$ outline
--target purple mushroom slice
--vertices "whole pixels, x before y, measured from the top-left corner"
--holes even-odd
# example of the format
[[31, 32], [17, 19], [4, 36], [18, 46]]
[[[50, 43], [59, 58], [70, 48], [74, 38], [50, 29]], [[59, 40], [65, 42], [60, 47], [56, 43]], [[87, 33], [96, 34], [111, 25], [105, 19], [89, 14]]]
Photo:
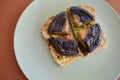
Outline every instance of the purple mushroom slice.
[[66, 16], [67, 16], [65, 11], [61, 12], [55, 16], [51, 23], [50, 24], [48, 28], [48, 33], [52, 34], [56, 33], [54, 34], [60, 33], [64, 33], [65, 32], [65, 28], [66, 26], [65, 25], [67, 20]]
[[70, 13], [72, 16], [74, 25], [79, 26], [84, 25], [82, 24], [86, 24], [92, 21], [96, 21], [95, 20], [92, 14], [91, 14], [87, 11], [84, 9], [77, 6], [74, 6], [70, 8]]
[[87, 53], [90, 52], [91, 52], [97, 48], [99, 46], [100, 46], [101, 41], [102, 37], [102, 33], [100, 25], [98, 23], [90, 27], [79, 31], [78, 35], [79, 39], [79, 47], [83, 47], [83, 49], [82, 50]]
[[65, 40], [57, 38], [52, 38], [54, 37], [48, 39], [48, 40], [50, 43], [58, 53], [62, 55], [71, 56], [71, 55], [74, 56], [79, 54], [78, 47], [78, 46], [74, 40]]

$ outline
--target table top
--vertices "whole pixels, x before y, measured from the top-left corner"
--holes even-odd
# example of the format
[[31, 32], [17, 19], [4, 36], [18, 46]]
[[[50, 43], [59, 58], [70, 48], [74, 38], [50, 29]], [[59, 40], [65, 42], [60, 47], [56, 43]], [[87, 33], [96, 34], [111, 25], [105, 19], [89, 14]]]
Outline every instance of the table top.
[[[17, 22], [20, 16], [24, 10], [33, 0], [0, 0], [0, 80], [27, 80], [27, 79], [20, 69], [15, 57], [13, 43], [14, 33], [16, 25]], [[119, 6], [120, 0], [106, 0], [119, 14], [120, 16], [120, 4]]]

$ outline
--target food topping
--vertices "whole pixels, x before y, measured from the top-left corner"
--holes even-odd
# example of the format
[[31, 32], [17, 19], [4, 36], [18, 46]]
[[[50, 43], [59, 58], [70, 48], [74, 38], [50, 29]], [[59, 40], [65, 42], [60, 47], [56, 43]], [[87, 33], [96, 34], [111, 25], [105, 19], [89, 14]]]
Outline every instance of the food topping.
[[[87, 50], [84, 52], [91, 52], [100, 45], [102, 37], [102, 35], [101, 28], [99, 24], [97, 24], [93, 25], [93, 26], [88, 28], [82, 29], [78, 32], [78, 35], [80, 42], [85, 49], [83, 50]], [[80, 44], [79, 46], [81, 46]]]
[[65, 13], [64, 11], [60, 13], [55, 16], [55, 17], [50, 24], [48, 29], [48, 33], [53, 34], [58, 34], [56, 33], [60, 34], [58, 33], [64, 33], [65, 32], [65, 28], [63, 27], [65, 27], [66, 19], [66, 11]]
[[52, 44], [52, 45], [58, 53], [64, 55], [69, 55], [67, 56], [74, 55], [72, 56], [79, 54], [78, 47], [78, 46], [74, 40], [65, 40], [57, 38], [52, 38], [54, 37], [50, 38], [49, 38], [48, 42], [49, 40], [50, 44]]
[[82, 8], [75, 6], [74, 6], [70, 8], [70, 13], [73, 19], [74, 20], [72, 20], [75, 26], [80, 26], [84, 24], [86, 24], [90, 22], [96, 20], [94, 18], [89, 12]]

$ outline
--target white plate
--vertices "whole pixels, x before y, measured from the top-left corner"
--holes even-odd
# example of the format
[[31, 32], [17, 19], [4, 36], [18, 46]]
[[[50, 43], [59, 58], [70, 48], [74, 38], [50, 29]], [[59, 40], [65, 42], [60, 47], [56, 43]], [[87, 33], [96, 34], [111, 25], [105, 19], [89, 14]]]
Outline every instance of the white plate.
[[[101, 0], [36, 0], [31, 3], [25, 10], [21, 16], [19, 20], [16, 28], [14, 40], [14, 44], [15, 54], [19, 65], [25, 75], [31, 80], [114, 80], [119, 73], [120, 71], [120, 19], [118, 15], [114, 12], [112, 8], [103, 1]], [[95, 54], [83, 59], [75, 61], [75, 62], [66, 68], [62, 68], [57, 65], [54, 62], [50, 54], [46, 43], [40, 34], [40, 29], [41, 27], [45, 22], [50, 17], [58, 13], [59, 12], [64, 10], [69, 7], [75, 5], [89, 5], [96, 9], [97, 17], [96, 21], [101, 25], [107, 36], [108, 43], [108, 47], [104, 50], [101, 51], [96, 54]]]

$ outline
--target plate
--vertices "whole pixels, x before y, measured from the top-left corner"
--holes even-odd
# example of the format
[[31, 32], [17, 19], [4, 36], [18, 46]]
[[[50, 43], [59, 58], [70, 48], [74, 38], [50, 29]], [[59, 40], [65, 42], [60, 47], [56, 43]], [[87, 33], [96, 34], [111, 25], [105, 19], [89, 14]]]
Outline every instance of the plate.
[[[21, 16], [17, 24], [15, 32], [14, 41], [14, 47], [16, 58], [20, 67], [29, 80], [113, 80], [116, 78], [120, 71], [120, 35], [119, 37], [120, 31], [120, 18], [116, 13], [107, 3], [102, 0], [35, 0], [27, 7]], [[70, 7], [76, 5], [85, 5], [92, 6], [96, 11], [97, 16], [95, 21], [99, 23], [106, 34], [108, 43], [108, 47], [105, 49], [101, 51], [96, 54], [90, 56], [76, 61], [67, 67], [66, 68], [62, 68], [57, 65], [53, 60], [47, 47], [46, 43], [40, 34], [40, 29], [41, 27], [45, 22], [50, 17], [57, 14], [59, 12], [64, 10]]]

